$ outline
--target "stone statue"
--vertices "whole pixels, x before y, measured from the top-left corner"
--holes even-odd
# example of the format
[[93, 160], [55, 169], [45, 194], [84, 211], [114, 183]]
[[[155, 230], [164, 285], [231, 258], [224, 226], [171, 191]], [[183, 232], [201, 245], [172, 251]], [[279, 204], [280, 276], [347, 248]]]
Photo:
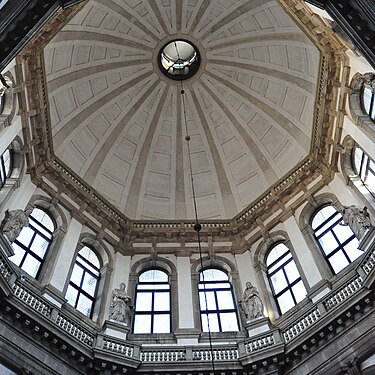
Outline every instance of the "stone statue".
[[1, 75], [0, 76], [0, 97], [4, 95], [7, 89], [9, 89], [11, 87], [12, 83], [8, 78]]
[[371, 222], [367, 207], [365, 207], [362, 209], [354, 205], [349, 206], [342, 206], [338, 211], [342, 214], [343, 220], [343, 225], [348, 225], [352, 230], [357, 238], [360, 239], [371, 226]]
[[245, 291], [244, 291], [242, 300], [239, 301], [239, 304], [247, 319], [249, 320], [253, 320], [264, 316], [263, 310], [264, 308], [263, 304], [259, 296], [259, 293], [255, 287], [249, 282], [247, 282]]
[[121, 283], [119, 288], [117, 288], [112, 291], [110, 308], [109, 317], [110, 320], [114, 320], [119, 322], [129, 324], [131, 319], [132, 312], [131, 297], [127, 293], [125, 289], [126, 286], [125, 283]]
[[5, 218], [3, 220], [1, 224], [1, 230], [3, 234], [7, 237], [10, 242], [14, 242], [14, 241], [19, 235], [23, 227], [27, 227], [29, 223], [28, 216], [31, 211], [24, 211], [20, 209], [10, 211], [6, 210], [5, 214]]

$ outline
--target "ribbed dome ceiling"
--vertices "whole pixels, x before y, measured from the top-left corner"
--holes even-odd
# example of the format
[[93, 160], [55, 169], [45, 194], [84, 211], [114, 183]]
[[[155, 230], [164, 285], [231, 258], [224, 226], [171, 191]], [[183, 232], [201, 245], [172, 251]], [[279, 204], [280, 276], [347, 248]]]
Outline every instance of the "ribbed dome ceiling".
[[183, 39], [197, 47], [201, 57], [201, 66], [193, 77], [184, 81], [188, 131], [191, 137], [192, 164], [200, 219], [232, 218], [304, 158], [309, 153], [319, 61], [319, 51], [276, 1], [245, 0], [99, 0], [89, 2], [46, 47], [45, 58], [54, 148], [55, 154], [75, 172], [127, 216], [133, 219], [185, 219], [194, 217], [190, 182], [180, 82], [168, 78], [160, 71], [158, 60], [160, 49], [172, 40]]

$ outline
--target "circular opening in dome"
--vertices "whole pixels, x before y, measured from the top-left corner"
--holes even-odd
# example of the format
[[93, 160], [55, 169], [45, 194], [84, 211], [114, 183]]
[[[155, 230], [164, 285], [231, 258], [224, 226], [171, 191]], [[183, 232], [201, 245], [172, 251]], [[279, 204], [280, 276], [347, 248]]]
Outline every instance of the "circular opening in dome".
[[200, 63], [200, 56], [198, 51], [194, 45], [189, 42], [182, 40], [174, 40], [165, 45], [160, 52], [159, 64], [162, 71], [167, 77], [177, 80], [183, 80], [192, 77], [198, 70]]

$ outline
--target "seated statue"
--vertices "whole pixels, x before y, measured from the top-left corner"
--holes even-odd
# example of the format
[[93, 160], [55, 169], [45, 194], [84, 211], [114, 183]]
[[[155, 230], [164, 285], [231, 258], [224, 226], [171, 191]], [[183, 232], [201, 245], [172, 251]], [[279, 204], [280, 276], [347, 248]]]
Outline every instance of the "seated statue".
[[111, 302], [109, 315], [109, 319], [117, 321], [123, 323], [129, 324], [131, 320], [132, 310], [131, 301], [131, 297], [127, 293], [125, 289], [126, 286], [125, 283], [121, 283], [119, 288], [114, 289], [111, 296]]
[[264, 316], [263, 310], [264, 308], [263, 304], [259, 296], [259, 293], [255, 287], [249, 282], [247, 282], [245, 291], [244, 291], [242, 300], [239, 301], [239, 304], [247, 319], [250, 320], [256, 319]]

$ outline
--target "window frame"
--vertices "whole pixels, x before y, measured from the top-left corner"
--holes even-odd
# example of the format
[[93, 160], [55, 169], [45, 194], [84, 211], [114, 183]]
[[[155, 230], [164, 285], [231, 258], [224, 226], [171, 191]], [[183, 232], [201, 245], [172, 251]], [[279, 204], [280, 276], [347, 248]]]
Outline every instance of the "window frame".
[[[361, 86], [360, 93], [360, 104], [362, 112], [367, 115], [372, 122], [375, 122], [375, 93], [368, 87], [364, 84]], [[366, 112], [364, 100], [365, 90], [367, 89], [371, 91], [370, 108], [369, 114], [367, 111]], [[372, 115], [373, 112], [373, 117]]]
[[[0, 191], [5, 185], [7, 180], [9, 179], [12, 174], [14, 164], [13, 159], [13, 151], [11, 148], [7, 148], [0, 157], [0, 166], [1, 170], [0, 175]], [[10, 160], [9, 169], [7, 173], [6, 172], [5, 162], [4, 159], [4, 154], [8, 151], [9, 153], [9, 162]], [[4, 178], [3, 180], [2, 176], [3, 174]]]
[[[308, 294], [304, 279], [303, 279], [297, 263], [292, 252], [290, 247], [283, 241], [277, 241], [269, 248], [264, 259], [264, 263], [266, 267], [266, 276], [270, 286], [272, 293], [272, 295], [275, 301], [279, 316], [281, 316], [285, 314], [302, 301], [297, 302], [295, 294], [292, 288], [296, 285], [301, 281], [306, 291], [305, 299]], [[285, 279], [287, 283], [287, 286], [277, 293], [274, 288], [274, 284], [272, 281], [272, 276], [278, 272], [282, 270]], [[288, 290], [292, 297], [294, 305], [287, 310], [282, 313], [278, 299], [278, 298], [287, 292]], [[267, 266], [267, 260], [270, 255], [275, 248], [281, 244], [282, 244], [288, 249], [285, 253], [278, 257], [271, 263]], [[288, 274], [285, 269], [286, 266], [293, 261], [297, 269], [299, 276], [294, 281], [290, 282], [289, 279]], [[281, 263], [276, 269], [271, 272], [269, 271], [272, 267], [278, 263], [284, 258], [288, 256], [290, 253], [290, 258]]]
[[[27, 256], [29, 254], [38, 261], [41, 263], [36, 274], [34, 278], [38, 279], [40, 275], [45, 261], [47, 257], [52, 244], [54, 240], [54, 233], [56, 230], [56, 223], [53, 217], [49, 212], [42, 208], [38, 207], [34, 207], [33, 211], [29, 214], [29, 223], [27, 227], [32, 229], [34, 233], [33, 234], [29, 241], [29, 245], [27, 246], [22, 243], [18, 239], [22, 232], [22, 229], [20, 234], [14, 241], [15, 244], [25, 251], [25, 252], [18, 266], [22, 270], [32, 277], [27, 271], [22, 268]], [[47, 241], [48, 241], [48, 244], [44, 254], [44, 257], [42, 258], [34, 252], [31, 248], [35, 238], [38, 235]], [[54, 227], [54, 231], [51, 231], [41, 223], [31, 216], [35, 209], [41, 210], [50, 218], [52, 222]], [[31, 224], [30, 220], [35, 222], [46, 231], [51, 234], [51, 238], [47, 238], [46, 235], [41, 232], [35, 227]]]
[[[370, 162], [374, 163], [375, 166], [375, 161], [357, 144], [356, 143], [353, 147], [351, 157], [352, 168], [359, 178], [362, 183], [373, 197], [375, 198], [375, 190], [371, 190], [370, 186], [368, 185], [366, 181], [368, 178], [369, 172], [375, 177], [375, 170], [371, 169], [370, 164]], [[355, 162], [355, 157], [356, 149], [359, 149], [362, 153], [359, 170], [358, 171]], [[367, 161], [365, 162], [364, 160], [367, 156]], [[362, 177], [363, 173], [365, 177], [363, 179]], [[365, 170], [362, 169], [365, 168]]]
[[[354, 239], [356, 239], [356, 237], [350, 226], [346, 226], [353, 232], [351, 236], [343, 242], [341, 243], [337, 236], [333, 230], [342, 220], [342, 215], [335, 206], [331, 203], [326, 203], [326, 204], [319, 206], [314, 212], [311, 217], [310, 226], [313, 232], [313, 236], [321, 252], [321, 253], [334, 276], [343, 271], [353, 263], [358, 257], [353, 261], [351, 261], [344, 248], [348, 244]], [[327, 255], [326, 255], [324, 250], [319, 240], [323, 236], [330, 231], [333, 236], [339, 245]], [[338, 253], [341, 250], [349, 264], [338, 272], [336, 273], [329, 259], [334, 255]], [[312, 225], [314, 218], [323, 208], [330, 206], [334, 208], [336, 212], [330, 216], [321, 223], [314, 229]], [[341, 216], [339, 219], [335, 220], [334, 224], [331, 225], [322, 232], [318, 237], [315, 233], [322, 228], [337, 215]]]
[[[138, 275], [137, 280], [135, 287], [135, 291], [134, 306], [133, 315], [132, 328], [131, 332], [136, 335], [140, 335], [149, 334], [153, 335], [156, 334], [172, 334], [172, 294], [171, 275], [164, 269], [160, 267], [151, 267], [143, 269]], [[134, 331], [136, 319], [136, 315], [150, 315], [151, 319], [150, 332], [146, 333], [145, 332], [141, 333]], [[154, 332], [155, 315], [169, 315], [169, 332], [157, 333]], [[149, 282], [140, 281], [140, 276], [145, 273], [152, 270], [156, 270], [164, 273], [167, 277], [167, 281], [163, 282], [159, 281], [157, 282], [147, 281]], [[166, 293], [169, 292], [169, 310], [154, 310], [155, 294], [158, 293]], [[140, 293], [151, 293], [151, 310], [149, 311], [136, 310], [138, 295]], [[168, 285], [168, 289], [138, 289], [138, 285]]]
[[[210, 333], [217, 333], [240, 332], [241, 330], [240, 320], [234, 289], [231, 281], [227, 272], [223, 269], [219, 267], [206, 267], [200, 270], [198, 274], [198, 284], [197, 288], [198, 292], [198, 304], [199, 308], [200, 328], [202, 333], [209, 333], [203, 330], [203, 324], [202, 315], [206, 315], [208, 323], [208, 314], [216, 314], [218, 323], [219, 331], [212, 331], [210, 327]], [[237, 331], [223, 331], [221, 322], [220, 313], [232, 313], [235, 313], [237, 321]], [[218, 299], [217, 295], [217, 291], [225, 291], [230, 290], [234, 309], [219, 309]], [[215, 310], [207, 309], [209, 308], [203, 310], [200, 301], [200, 293], [206, 294], [204, 293], [208, 291], [214, 292], [214, 297], [216, 309]], [[221, 280], [217, 281], [217, 280], [212, 281], [201, 280], [201, 276], [202, 272], [206, 271], [212, 269], [217, 270], [224, 273], [227, 277], [226, 281]], [[211, 285], [218, 284], [222, 284], [226, 283], [230, 286], [226, 288], [212, 288], [206, 289], [205, 284]], [[202, 289], [200, 289], [200, 285], [203, 285]]]
[[[74, 309], [86, 316], [92, 319], [97, 299], [97, 296], [99, 288], [99, 284], [101, 280], [101, 272], [102, 264], [101, 258], [92, 247], [84, 244], [78, 251], [75, 257], [74, 263], [71, 271], [69, 281], [65, 293], [65, 299], [68, 291], [70, 285], [71, 286], [78, 291], [75, 301], [74, 305], [69, 303]], [[83, 289], [82, 290], [82, 285], [86, 272], [92, 276], [96, 279], [96, 284], [95, 289], [93, 297]], [[77, 308], [79, 298], [81, 294], [93, 302], [91, 304], [90, 314], [88, 315], [82, 311]], [[92, 251], [97, 258], [99, 263], [99, 267], [97, 267], [93, 264], [87, 259], [78, 253], [86, 247]], [[72, 282], [72, 277], [76, 264], [83, 269], [79, 287], [76, 283]], [[79, 258], [81, 258], [99, 273], [97, 276], [83, 264], [79, 262]]]

